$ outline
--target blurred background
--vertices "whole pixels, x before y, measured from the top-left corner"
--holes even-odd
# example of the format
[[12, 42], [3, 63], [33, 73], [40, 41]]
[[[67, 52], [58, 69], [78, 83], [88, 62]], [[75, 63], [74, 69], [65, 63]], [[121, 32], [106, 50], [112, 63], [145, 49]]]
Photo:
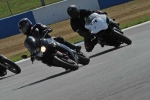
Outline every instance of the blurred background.
[[54, 3], [61, 1], [64, 1], [62, 0], [0, 0], [0, 18], [3, 18], [11, 16], [15, 14], [22, 13], [20, 12], [25, 12], [39, 7]]

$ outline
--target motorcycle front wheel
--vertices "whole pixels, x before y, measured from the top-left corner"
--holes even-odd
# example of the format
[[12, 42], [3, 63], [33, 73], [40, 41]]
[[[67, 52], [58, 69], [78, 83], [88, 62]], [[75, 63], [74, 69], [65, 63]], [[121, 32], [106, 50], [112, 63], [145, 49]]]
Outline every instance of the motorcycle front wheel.
[[122, 34], [119, 33], [115, 31], [113, 35], [114, 35], [114, 37], [118, 39], [120, 41], [127, 44], [128, 45], [130, 45], [132, 42], [130, 39]]
[[4, 67], [5, 65], [7, 69], [12, 72], [16, 74], [19, 74], [21, 71], [20, 67], [18, 65], [11, 61], [7, 59], [3, 58], [2, 61], [2, 62], [4, 65]]
[[83, 65], [85, 65], [89, 64], [90, 60], [91, 59], [84, 54], [85, 53], [79, 52], [78, 55], [79, 58], [78, 59], [79, 63]]
[[60, 67], [67, 69], [73, 70], [77, 70], [79, 68], [78, 64], [74, 61], [68, 58], [69, 59], [62, 58], [55, 56], [54, 55], [53, 62], [54, 64]]

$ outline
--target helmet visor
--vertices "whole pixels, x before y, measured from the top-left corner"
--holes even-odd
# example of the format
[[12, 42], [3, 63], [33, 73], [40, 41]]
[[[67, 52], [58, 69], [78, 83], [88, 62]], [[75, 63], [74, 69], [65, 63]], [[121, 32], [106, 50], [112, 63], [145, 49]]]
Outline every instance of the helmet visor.
[[29, 30], [31, 27], [30, 23], [26, 23], [21, 27], [19, 27], [20, 32], [21, 32], [26, 34]]

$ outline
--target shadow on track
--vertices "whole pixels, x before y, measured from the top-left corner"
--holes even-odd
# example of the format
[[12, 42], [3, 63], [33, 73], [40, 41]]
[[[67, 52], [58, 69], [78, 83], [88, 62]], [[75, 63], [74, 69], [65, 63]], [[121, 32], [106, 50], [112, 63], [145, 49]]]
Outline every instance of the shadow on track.
[[102, 55], [115, 50], [122, 48], [126, 46], [128, 45], [125, 45], [125, 46], [121, 46], [117, 48], [108, 49], [108, 50], [95, 54], [91, 56], [89, 56], [89, 58], [93, 58], [97, 56]]
[[6, 76], [0, 77], [0, 81], [1, 80], [11, 77], [16, 75], [9, 75], [11, 76]]
[[25, 85], [23, 86], [13, 90], [13, 91], [27, 87], [33, 85], [37, 84], [41, 82], [43, 82], [47, 80], [52, 79], [65, 74], [72, 72], [71, 70], [67, 70], [67, 71], [62, 72], [48, 77], [38, 81], [31, 83], [27, 85]]

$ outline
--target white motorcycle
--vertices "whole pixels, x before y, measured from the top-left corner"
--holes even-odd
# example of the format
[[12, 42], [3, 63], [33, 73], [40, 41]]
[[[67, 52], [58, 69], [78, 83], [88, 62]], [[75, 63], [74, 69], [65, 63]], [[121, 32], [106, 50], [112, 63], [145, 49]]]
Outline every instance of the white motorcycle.
[[97, 40], [101, 45], [102, 47], [106, 45], [111, 46], [118, 47], [122, 44], [124, 43], [128, 45], [130, 45], [132, 42], [129, 38], [124, 35], [123, 34], [123, 33], [117, 24], [111, 19], [107, 16], [108, 15], [102, 14], [92, 13], [87, 19], [86, 23], [85, 24], [85, 28], [89, 30], [94, 36], [95, 40], [96, 38]]

